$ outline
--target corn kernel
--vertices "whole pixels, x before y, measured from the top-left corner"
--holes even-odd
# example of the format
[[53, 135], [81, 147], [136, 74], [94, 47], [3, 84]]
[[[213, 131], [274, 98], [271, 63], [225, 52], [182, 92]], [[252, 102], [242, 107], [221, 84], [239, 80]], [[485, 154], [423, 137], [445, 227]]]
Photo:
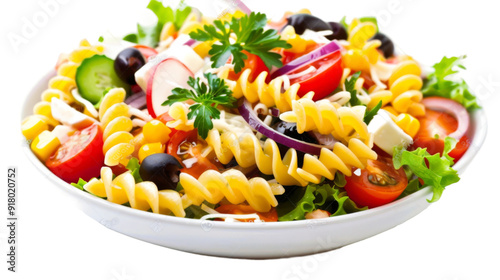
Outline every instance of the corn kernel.
[[158, 120], [152, 120], [144, 125], [143, 129], [143, 133], [145, 138], [146, 143], [151, 143], [160, 142], [161, 144], [165, 144], [170, 138], [169, 133], [170, 135], [171, 130], [165, 124]]
[[45, 130], [36, 137], [31, 144], [31, 149], [40, 160], [44, 162], [54, 153], [61, 144], [58, 138], [49, 131]]
[[142, 162], [146, 157], [150, 155], [159, 153], [163, 153], [165, 149], [164, 145], [161, 144], [163, 143], [155, 142], [157, 143], [152, 143], [144, 144], [139, 150], [138, 157], [139, 155], [139, 161]]
[[22, 124], [22, 133], [28, 140], [32, 140], [41, 133], [46, 130], [48, 130], [48, 126], [46, 122], [45, 122], [41, 119], [36, 117], [32, 117]]

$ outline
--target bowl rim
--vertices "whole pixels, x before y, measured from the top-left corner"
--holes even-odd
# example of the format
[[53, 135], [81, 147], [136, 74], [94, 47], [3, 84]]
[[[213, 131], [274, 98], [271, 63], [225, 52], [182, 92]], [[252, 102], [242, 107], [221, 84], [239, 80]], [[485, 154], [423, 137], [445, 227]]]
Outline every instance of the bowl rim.
[[[311, 220], [306, 220], [252, 223], [236, 223], [220, 221], [213, 221], [179, 217], [155, 213], [136, 209], [111, 202], [75, 188], [58, 177], [49, 170], [32, 152], [28, 141], [23, 141], [22, 148], [29, 159], [46, 177], [64, 191], [70, 194], [76, 198], [84, 199], [90, 203], [96, 203], [100, 206], [109, 210], [143, 219], [153, 219], [157, 221], [162, 222], [180, 225], [200, 226], [205, 222], [213, 222], [218, 228], [225, 229], [273, 229], [287, 229], [306, 226], [310, 225]], [[311, 221], [321, 221], [321, 225], [337, 224], [370, 217], [389, 212], [404, 205], [423, 199], [430, 199], [432, 195], [431, 187], [427, 187], [407, 196], [382, 206], [353, 213], [320, 219]], [[470, 112], [472, 127], [468, 134], [473, 137], [469, 148], [460, 160], [454, 165], [454, 169], [461, 175], [464, 171], [467, 165], [471, 163], [483, 144], [485, 140], [487, 132], [487, 122], [484, 109], [480, 108]], [[32, 103], [39, 102], [30, 98], [38, 94], [40, 97], [42, 86], [46, 87], [48, 80], [56, 74], [53, 69], [46, 74], [32, 87], [23, 104], [21, 115], [21, 120], [30, 115], [33, 107]]]

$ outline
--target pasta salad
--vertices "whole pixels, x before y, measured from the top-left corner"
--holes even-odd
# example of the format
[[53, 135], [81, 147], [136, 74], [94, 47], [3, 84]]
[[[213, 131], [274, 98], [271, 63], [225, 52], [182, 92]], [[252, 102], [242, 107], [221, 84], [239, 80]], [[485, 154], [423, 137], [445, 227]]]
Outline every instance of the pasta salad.
[[480, 107], [464, 80], [456, 77], [465, 57], [445, 57], [427, 74], [412, 56], [396, 53], [393, 41], [379, 30], [376, 19], [371, 17], [326, 21], [313, 15], [306, 9], [295, 12], [286, 12], [280, 20], [269, 20], [265, 14], [251, 11], [239, 1], [215, 18], [204, 16], [198, 9], [181, 4], [178, 8], [166, 7], [158, 0], [151, 0], [148, 7], [159, 18], [155, 26], [138, 26], [138, 30], [118, 41], [101, 37], [94, 44], [84, 39], [76, 49], [58, 59], [55, 75], [33, 109], [33, 114], [22, 121], [22, 131], [34, 153], [56, 176], [82, 191], [124, 206], [155, 213], [188, 218], [254, 222], [271, 222], [323, 218], [347, 214], [385, 205], [428, 186], [433, 192], [432, 202], [438, 201], [446, 187], [460, 180], [452, 165], [467, 151], [471, 141], [469, 112]]

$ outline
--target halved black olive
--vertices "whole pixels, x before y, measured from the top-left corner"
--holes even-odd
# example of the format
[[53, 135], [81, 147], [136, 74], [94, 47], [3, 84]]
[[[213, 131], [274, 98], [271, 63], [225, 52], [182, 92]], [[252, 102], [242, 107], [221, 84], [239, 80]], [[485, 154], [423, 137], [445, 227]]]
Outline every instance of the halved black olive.
[[144, 181], [151, 181], [155, 183], [159, 190], [168, 189], [175, 189], [179, 181], [179, 177], [180, 171], [183, 167], [176, 158], [171, 155], [164, 153], [160, 153], [147, 156], [142, 162], [140, 166], [139, 173], [141, 177]]

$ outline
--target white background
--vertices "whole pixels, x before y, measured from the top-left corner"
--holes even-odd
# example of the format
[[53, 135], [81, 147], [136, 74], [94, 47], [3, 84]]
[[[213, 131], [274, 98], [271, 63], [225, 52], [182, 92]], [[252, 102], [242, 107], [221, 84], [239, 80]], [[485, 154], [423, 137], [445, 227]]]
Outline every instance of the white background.
[[[0, 5], [1, 51], [0, 67], [1, 75], [1, 114], [4, 125], [1, 137], [1, 176], [5, 176], [7, 166], [17, 166], [19, 170], [18, 217], [18, 273], [8, 273], [5, 260], [7, 252], [7, 229], [3, 218], [0, 227], [0, 279], [147, 279], [206, 278], [265, 279], [428, 279], [451, 280], [474, 279], [500, 279], [500, 224], [498, 166], [496, 162], [500, 156], [498, 149], [500, 111], [498, 94], [500, 86], [497, 10], [492, 6], [493, 1], [480, 0], [472, 1], [346, 1], [246, 1], [251, 9], [279, 16], [286, 10], [295, 11], [304, 7], [326, 20], [338, 20], [346, 14], [349, 18], [370, 15], [379, 15], [380, 28], [396, 42], [402, 51], [430, 65], [445, 55], [452, 56], [467, 54], [468, 82], [479, 97], [488, 115], [489, 135], [483, 147], [459, 183], [448, 188], [440, 201], [406, 223], [379, 235], [334, 251], [311, 256], [271, 260], [244, 260], [201, 256], [152, 245], [117, 233], [92, 220], [73, 206], [70, 200], [36, 170], [21, 151], [20, 110], [24, 98], [36, 81], [54, 65], [59, 53], [72, 51], [84, 37], [95, 41], [105, 30], [134, 30], [136, 23], [143, 14], [148, 1], [68, 1], [2, 1]], [[13, 33], [21, 36], [27, 22], [36, 23], [36, 29], [25, 37], [26, 41], [17, 46], [8, 40]], [[0, 206], [0, 218], [6, 216], [6, 191], [2, 186]], [[43, 9], [41, 3], [58, 3], [48, 12]]]

